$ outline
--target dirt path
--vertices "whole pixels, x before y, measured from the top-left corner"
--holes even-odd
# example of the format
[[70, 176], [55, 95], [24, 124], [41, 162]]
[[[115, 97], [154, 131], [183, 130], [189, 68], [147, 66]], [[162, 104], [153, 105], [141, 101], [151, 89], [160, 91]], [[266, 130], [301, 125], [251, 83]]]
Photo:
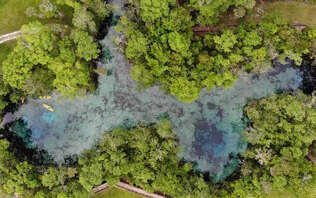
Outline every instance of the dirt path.
[[14, 32], [3, 35], [0, 36], [0, 44], [3, 43], [7, 42], [8, 41], [16, 39], [17, 37], [21, 35], [21, 31], [18, 31]]

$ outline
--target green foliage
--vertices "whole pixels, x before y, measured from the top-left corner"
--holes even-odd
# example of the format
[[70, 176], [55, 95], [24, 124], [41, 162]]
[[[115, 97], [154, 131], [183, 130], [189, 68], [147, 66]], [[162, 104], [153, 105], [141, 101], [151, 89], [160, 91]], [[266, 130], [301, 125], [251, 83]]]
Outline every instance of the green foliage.
[[316, 31], [313, 29], [305, 29], [302, 31], [297, 30], [294, 28], [289, 26], [286, 20], [276, 13], [271, 13], [273, 14], [268, 15], [263, 22], [259, 24], [260, 26], [260, 30], [264, 36], [265, 40], [266, 48], [270, 51], [275, 51], [271, 53], [278, 53], [280, 60], [285, 60], [285, 58], [289, 58], [295, 61], [296, 65], [301, 65], [302, 61], [301, 55], [311, 53], [311, 49], [316, 37], [311, 32]]
[[[255, 0], [211, 0], [213, 1], [207, 0], [203, 1], [197, 0], [189, 0], [188, 7], [192, 8], [197, 12], [198, 12], [196, 20], [201, 25], [207, 25], [216, 24], [219, 20], [221, 14], [226, 12], [229, 8], [234, 8], [238, 7], [240, 9], [251, 9], [255, 6], [256, 2]], [[244, 15], [239, 15], [241, 16], [245, 15], [243, 14]]]
[[158, 123], [147, 127], [140, 125], [131, 129], [125, 129], [119, 128], [115, 129], [111, 132], [106, 132], [96, 147], [88, 150], [80, 156], [78, 162], [72, 166], [62, 166], [58, 167], [46, 165], [37, 166], [24, 161], [18, 160], [10, 149], [10, 143], [4, 139], [0, 140], [0, 188], [5, 192], [11, 194], [16, 192], [20, 195], [27, 198], [58, 198], [63, 197], [70, 198], [87, 198], [91, 192], [92, 188], [105, 182], [109, 184], [114, 184], [122, 179], [126, 180], [130, 183], [151, 192], [155, 191], [168, 194], [176, 198], [198, 198], [210, 196], [210, 186], [206, 183], [201, 175], [193, 170], [193, 165], [190, 163], [181, 162], [177, 155], [179, 149], [169, 120], [162, 120]]
[[231, 50], [237, 42], [237, 39], [233, 32], [229, 31], [224, 31], [221, 36], [216, 36], [213, 38], [214, 40], [215, 45], [217, 50], [222, 51], [226, 53], [231, 52]]
[[34, 189], [40, 185], [39, 181], [37, 178], [38, 173], [33, 166], [26, 162], [20, 163], [17, 161], [12, 153], [8, 151], [10, 144], [7, 140], [0, 140], [0, 161], [1, 165], [0, 170], [1, 174], [0, 183], [4, 191], [8, 193], [12, 193], [16, 192], [22, 194], [26, 192], [25, 188], [26, 189]]
[[201, 90], [202, 89], [197, 86], [195, 81], [188, 81], [188, 79], [184, 77], [174, 78], [170, 88], [170, 93], [176, 96], [180, 100], [187, 103], [190, 103], [198, 99]]
[[72, 22], [75, 27], [81, 30], [88, 30], [94, 33], [97, 31], [97, 26], [94, 20], [93, 19], [93, 14], [88, 11], [87, 8], [83, 7], [75, 7], [74, 16]]
[[181, 31], [189, 30], [193, 27], [194, 23], [192, 20], [192, 18], [189, 11], [186, 9], [182, 7], [178, 7], [173, 9], [172, 9], [169, 15], [168, 16], [163, 18], [162, 24], [164, 27], [166, 29], [170, 31], [180, 32]]
[[104, 179], [110, 184], [114, 184], [122, 178], [133, 184], [141, 187], [149, 191], [156, 191], [170, 195], [173, 197], [194, 197], [199, 198], [210, 194], [208, 185], [204, 181], [198, 174], [192, 174], [192, 165], [188, 163], [179, 166], [179, 160], [176, 154], [177, 150], [176, 141], [172, 132], [170, 123], [166, 120], [162, 120], [161, 122], [150, 127], [139, 126], [130, 130], [124, 129], [116, 129], [111, 132], [106, 133], [99, 143], [98, 147], [88, 151], [79, 159], [80, 169], [80, 182], [85, 188], [89, 190], [94, 186], [101, 184]]
[[127, 57], [131, 59], [133, 58], [137, 58], [143, 56], [141, 55], [145, 55], [148, 49], [148, 43], [147, 39], [142, 33], [138, 32], [134, 32], [135, 34], [131, 36], [130, 42], [128, 44], [125, 52]]
[[89, 32], [96, 33], [97, 31], [98, 26], [99, 22], [109, 15], [109, 10], [105, 1], [101, 0], [77, 0], [79, 1], [73, 0], [56, 0], [57, 5], [63, 6], [61, 7], [67, 6], [73, 9], [73, 15], [72, 22], [75, 27], [81, 30], [84, 30]]
[[82, 5], [87, 7], [94, 13], [97, 18], [101, 19], [107, 17], [109, 14], [109, 10], [107, 5], [105, 1], [101, 0], [81, 0], [79, 1], [83, 4]]
[[50, 91], [52, 88], [51, 83], [52, 85], [52, 73], [44, 71], [45, 67], [44, 66], [50, 62], [51, 58], [49, 54], [53, 53], [54, 48], [54, 44], [57, 39], [55, 35], [46, 27], [39, 23], [32, 23], [29, 25], [23, 26], [21, 30], [23, 33], [23, 37], [19, 40], [17, 45], [7, 58], [3, 63], [3, 77], [4, 83], [9, 85], [13, 88], [21, 90], [30, 94], [44, 94]]
[[91, 36], [86, 32], [78, 30], [75, 30], [73, 34], [73, 38], [75, 45], [76, 43], [76, 48], [78, 57], [85, 59], [87, 61], [89, 61], [93, 59], [96, 59], [100, 51], [98, 48], [98, 44], [93, 41], [93, 37]]
[[80, 89], [93, 90], [93, 86], [89, 66], [87, 62], [95, 58], [99, 52], [97, 44], [93, 43], [93, 39], [88, 33], [76, 30], [74, 32], [74, 41], [67, 37], [61, 38], [47, 27], [38, 22], [22, 26], [23, 35], [19, 40], [17, 45], [13, 51], [3, 63], [3, 77], [4, 83], [9, 85], [13, 88], [20, 90], [27, 94], [34, 96], [45, 95], [49, 93], [55, 88], [65, 96], [74, 97]]
[[4, 83], [2, 79], [1, 78], [0, 85], [0, 118], [1, 118], [0, 120], [2, 120], [2, 117], [1, 117], [4, 112], [5, 108], [11, 103], [18, 103], [17, 98], [20, 98], [20, 93], [16, 91], [15, 91], [9, 86], [5, 84]]
[[267, 197], [274, 191], [283, 192], [289, 191], [296, 197], [311, 197], [310, 193], [311, 187], [315, 185], [316, 167], [304, 157], [309, 153], [309, 148], [316, 136], [316, 108], [312, 105], [310, 96], [306, 96], [301, 93], [294, 95], [289, 95], [283, 94], [252, 102], [246, 107], [245, 111], [252, 123], [250, 129], [244, 134], [250, 145], [248, 150], [243, 154], [244, 160], [241, 169], [241, 178], [230, 183], [230, 191], [234, 192], [229, 194], [224, 193], [228, 197]]
[[[192, 27], [199, 24], [201, 15], [207, 16], [216, 21], [216, 16], [230, 8], [236, 6], [240, 8], [250, 9], [255, 1], [242, 0], [230, 1], [181, 1], [181, 6], [175, 6], [173, 3], [169, 4], [165, 1], [156, 1], [158, 8], [168, 6], [168, 12], [157, 11], [158, 15], [148, 12], [145, 18], [141, 6], [142, 2], [152, 9], [158, 9], [150, 6], [153, 1], [131, 1], [130, 11], [134, 9], [135, 13], [128, 12], [127, 16], [122, 17], [120, 25], [117, 29], [125, 34], [127, 41], [125, 48], [125, 54], [134, 65], [131, 70], [132, 78], [145, 88], [158, 84], [164, 91], [175, 96], [182, 102], [190, 103], [197, 99], [201, 90], [205, 88], [210, 91], [217, 86], [229, 88], [238, 80], [236, 75], [241, 70], [249, 72], [261, 72], [271, 65], [271, 60], [279, 57], [281, 61], [290, 58], [299, 66], [302, 61], [302, 55], [312, 53], [315, 40], [314, 29], [299, 31], [292, 27], [278, 15], [268, 15], [261, 23], [248, 22], [242, 23], [235, 29], [229, 30], [225, 29], [219, 32], [208, 33], [202, 37], [193, 34]], [[200, 15], [196, 18], [195, 9], [201, 9]], [[204, 10], [207, 14], [203, 15]]]
[[[23, 34], [19, 39], [16, 46], [3, 63], [2, 71], [4, 92], [1, 97], [7, 96], [9, 91], [21, 92], [25, 95], [30, 95], [34, 97], [50, 94], [55, 89], [64, 95], [72, 98], [77, 95], [81, 95], [89, 91], [93, 91], [95, 86], [92, 79], [93, 65], [92, 61], [97, 58], [100, 52], [97, 44], [91, 34], [97, 31], [98, 22], [103, 19], [108, 15], [108, 10], [105, 2], [101, 0], [83, 0], [79, 1], [67, 0], [57, 0], [56, 1], [43, 0], [39, 6], [38, 15], [41, 19], [43, 14], [47, 18], [56, 19], [61, 17], [62, 11], [71, 8], [73, 9], [73, 26], [63, 26], [59, 24], [48, 25], [44, 25], [38, 22], [34, 22], [23, 26], [21, 30]], [[0, 105], [0, 109], [4, 109], [7, 104], [6, 100], [2, 99]]]
[[89, 192], [84, 189], [78, 182], [78, 174], [76, 168], [68, 167], [61, 167], [59, 168], [47, 166], [36, 166], [31, 164], [26, 161], [19, 161], [10, 150], [10, 144], [7, 140], [3, 139], [0, 142], [0, 164], [1, 162], [0, 171], [0, 182], [1, 190], [9, 194], [17, 193], [19, 195], [23, 197], [30, 198], [56, 198], [64, 196], [67, 198], [69, 197], [74, 198], [86, 198], [89, 196]]
[[160, 1], [152, 0], [140, 0], [140, 2], [141, 14], [145, 22], [153, 22], [158, 19], [169, 14], [169, 4], [170, 0], [158, 0]]
[[184, 56], [187, 56], [190, 47], [191, 41], [189, 37], [183, 34], [181, 34], [177, 32], [171, 32], [168, 36], [168, 42], [171, 49], [178, 53], [179, 53]]

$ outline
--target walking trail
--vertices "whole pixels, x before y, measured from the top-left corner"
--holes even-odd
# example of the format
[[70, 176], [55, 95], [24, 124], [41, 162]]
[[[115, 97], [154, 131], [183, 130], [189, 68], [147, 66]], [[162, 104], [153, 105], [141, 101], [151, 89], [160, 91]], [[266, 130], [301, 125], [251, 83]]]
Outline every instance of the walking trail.
[[2, 35], [0, 35], [0, 44], [7, 42], [11, 40], [13, 40], [17, 38], [17, 37], [21, 35], [21, 31], [16, 31], [14, 32]]

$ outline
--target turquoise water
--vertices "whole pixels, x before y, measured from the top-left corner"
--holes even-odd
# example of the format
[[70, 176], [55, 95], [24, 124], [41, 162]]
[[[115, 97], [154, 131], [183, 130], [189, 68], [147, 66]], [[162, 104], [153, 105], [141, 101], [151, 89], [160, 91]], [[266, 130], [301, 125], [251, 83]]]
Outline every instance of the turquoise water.
[[[196, 102], [189, 104], [181, 103], [175, 98], [160, 91], [158, 86], [144, 90], [139, 90], [129, 75], [131, 66], [126, 60], [121, 52], [113, 45], [112, 40], [117, 34], [111, 28], [109, 33], [102, 42], [105, 52], [112, 57], [111, 61], [106, 60], [98, 65], [111, 71], [108, 77], [99, 77], [99, 87], [96, 92], [85, 97], [72, 100], [66, 99], [55, 93], [50, 100], [31, 99], [15, 113], [15, 117], [23, 119], [32, 131], [31, 139], [34, 145], [47, 151], [58, 162], [62, 163], [65, 157], [76, 154], [80, 154], [83, 150], [90, 148], [95, 145], [104, 132], [123, 125], [133, 126], [140, 122], [151, 124], [158, 121], [161, 117], [166, 116], [172, 121], [181, 149], [179, 156], [183, 159], [196, 162], [198, 170], [211, 172], [210, 174], [219, 178], [229, 175], [238, 164], [238, 154], [246, 148], [246, 144], [243, 139], [242, 132], [247, 126], [247, 122], [243, 117], [243, 108], [248, 101], [272, 95], [282, 90], [289, 91], [298, 89], [301, 84], [301, 75], [298, 70], [291, 67], [281, 66], [272, 68], [266, 73], [259, 75], [240, 74], [241, 78], [233, 88], [225, 90], [218, 88], [209, 93], [204, 91]], [[49, 112], [41, 104], [47, 104], [53, 107], [56, 112]]]

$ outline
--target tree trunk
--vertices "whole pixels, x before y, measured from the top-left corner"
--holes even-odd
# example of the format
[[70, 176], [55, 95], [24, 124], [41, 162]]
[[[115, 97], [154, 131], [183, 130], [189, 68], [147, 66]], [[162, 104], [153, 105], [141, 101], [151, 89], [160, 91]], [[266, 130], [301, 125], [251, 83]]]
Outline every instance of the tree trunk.
[[179, 6], [180, 6], [180, 0], [176, 0], [176, 5]]
[[316, 159], [313, 155], [312, 157], [312, 154], [308, 154], [307, 156], [310, 161], [314, 164], [316, 165]]

